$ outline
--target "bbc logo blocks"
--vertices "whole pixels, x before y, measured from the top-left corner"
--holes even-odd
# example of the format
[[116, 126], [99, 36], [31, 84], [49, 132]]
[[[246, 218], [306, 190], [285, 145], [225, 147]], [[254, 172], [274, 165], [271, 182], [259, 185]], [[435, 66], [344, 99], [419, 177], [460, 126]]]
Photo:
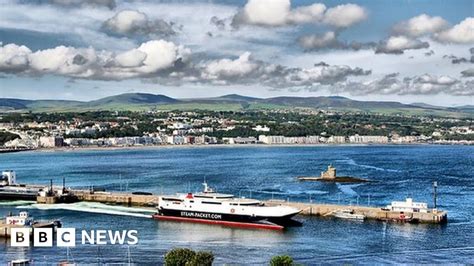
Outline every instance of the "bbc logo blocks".
[[[53, 228], [34, 228], [32, 238], [33, 236], [33, 246], [38, 247], [53, 247], [53, 240], [55, 233], [53, 232]], [[56, 232], [56, 245], [59, 247], [71, 247], [75, 246], [76, 236], [76, 232], [75, 228], [58, 228]], [[30, 240], [30, 228], [11, 228], [11, 247], [29, 247], [31, 243]]]

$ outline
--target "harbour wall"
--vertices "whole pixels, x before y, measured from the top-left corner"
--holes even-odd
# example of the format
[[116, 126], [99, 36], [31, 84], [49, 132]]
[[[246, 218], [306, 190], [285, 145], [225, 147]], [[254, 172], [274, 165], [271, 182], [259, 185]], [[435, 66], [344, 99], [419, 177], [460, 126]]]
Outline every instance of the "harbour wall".
[[[330, 216], [338, 210], [349, 209], [353, 210], [355, 214], [363, 214], [367, 219], [386, 220], [401, 220], [400, 217], [401, 213], [397, 211], [389, 211], [383, 210], [379, 207], [372, 207], [362, 206], [310, 203], [292, 202], [272, 200], [267, 200], [264, 204], [271, 206], [281, 205], [290, 206], [301, 210], [300, 215], [315, 216]], [[96, 193], [92, 194], [88, 191], [74, 191], [81, 201], [87, 201], [98, 202], [108, 204], [117, 204], [129, 206], [144, 206], [151, 207], [156, 205], [159, 200], [159, 196], [155, 195], [138, 195], [123, 193]], [[447, 212], [431, 210], [427, 213], [418, 212], [408, 213], [404, 213], [404, 219], [417, 221], [421, 223], [443, 223], [447, 221]]]
[[[350, 209], [356, 214], [362, 214], [368, 219], [402, 221], [400, 220], [415, 221], [422, 223], [433, 223], [435, 224], [447, 222], [447, 212], [433, 209], [426, 213], [420, 212], [409, 212], [401, 213], [397, 211], [391, 211], [383, 210], [379, 207], [373, 207], [354, 205], [342, 205], [330, 204], [312, 203], [292, 202], [276, 200], [263, 201], [264, 203], [271, 206], [282, 205], [290, 206], [301, 210], [300, 215], [317, 216], [330, 216], [335, 212], [339, 210]], [[159, 199], [159, 195], [140, 195], [128, 193], [116, 192], [92, 192], [88, 190], [71, 190], [77, 196], [80, 201], [95, 202], [107, 204], [112, 204], [129, 206], [155, 207], [158, 203]], [[37, 199], [38, 203], [54, 203], [54, 200], [38, 197]], [[36, 186], [27, 186], [30, 187], [38, 187]]]

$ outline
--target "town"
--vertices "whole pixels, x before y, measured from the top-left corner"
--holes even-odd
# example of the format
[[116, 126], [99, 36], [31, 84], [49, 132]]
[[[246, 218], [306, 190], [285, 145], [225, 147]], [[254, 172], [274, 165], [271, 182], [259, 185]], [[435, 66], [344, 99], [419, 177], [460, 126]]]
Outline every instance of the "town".
[[461, 144], [470, 145], [474, 144], [474, 128], [471, 118], [451, 118], [397, 115], [387, 115], [367, 113], [333, 112], [321, 110], [303, 110], [221, 111], [154, 111], [142, 112], [120, 111], [101, 111], [77, 113], [6, 113], [0, 116], [0, 146], [4, 149], [30, 149], [70, 147], [74, 148], [87, 147], [120, 147], [166, 145], [244, 144], [372, 144], [406, 144], [419, 143], [442, 144]]

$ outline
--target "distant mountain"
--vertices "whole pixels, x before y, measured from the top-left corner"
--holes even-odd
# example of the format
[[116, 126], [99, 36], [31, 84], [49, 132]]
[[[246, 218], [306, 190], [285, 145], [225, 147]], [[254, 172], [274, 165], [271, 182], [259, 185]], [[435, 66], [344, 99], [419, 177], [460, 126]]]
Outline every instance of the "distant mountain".
[[415, 106], [425, 108], [435, 108], [439, 109], [440, 108], [444, 108], [442, 107], [436, 106], [424, 103], [420, 103], [416, 102], [417, 103], [411, 103], [412, 106]]
[[262, 100], [261, 98], [257, 98], [253, 97], [244, 96], [236, 94], [229, 94], [223, 96], [212, 98], [210, 99], [217, 100], [233, 101], [242, 102], [257, 102]]
[[199, 109], [227, 111], [270, 109], [281, 109], [304, 108], [343, 111], [352, 111], [387, 114], [418, 114], [438, 116], [463, 117], [467, 116], [472, 117], [474, 110], [473, 106], [455, 107], [451, 108], [434, 106], [421, 103], [407, 104], [396, 102], [374, 101], [358, 101], [339, 96], [317, 97], [292, 97], [286, 96], [267, 98], [258, 98], [232, 94], [210, 98], [197, 98], [177, 99], [162, 95], [142, 93], [127, 93], [87, 102], [52, 100], [28, 100], [4, 98], [0, 98], [0, 112], [71, 112], [105, 110], [120, 110], [143, 111], [152, 109], [157, 110], [194, 110]]
[[33, 101], [17, 99], [4, 98], [0, 98], [0, 108], [5, 109], [11, 109], [16, 110], [23, 109], [27, 109], [28, 104], [32, 102]]
[[165, 104], [176, 103], [180, 101], [178, 100], [164, 95], [160, 95], [141, 93], [128, 93], [112, 96], [89, 102], [88, 104], [91, 106], [96, 106], [114, 104]]
[[367, 110], [377, 108], [411, 108], [414, 106], [407, 105], [397, 102], [389, 102], [367, 101], [358, 101], [343, 97], [339, 96], [334, 96], [324, 97], [279, 97], [264, 99], [263, 101], [267, 103], [277, 104], [289, 106], [307, 107], [311, 108], [328, 109], [336, 109], [341, 108], [354, 109]]

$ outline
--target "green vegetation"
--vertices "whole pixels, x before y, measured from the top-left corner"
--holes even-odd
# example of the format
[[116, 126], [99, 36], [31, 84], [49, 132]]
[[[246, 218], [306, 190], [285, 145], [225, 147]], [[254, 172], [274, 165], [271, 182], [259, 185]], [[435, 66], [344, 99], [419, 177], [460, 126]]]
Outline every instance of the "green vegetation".
[[165, 110], [207, 110], [216, 111], [271, 110], [290, 110], [303, 109], [365, 113], [388, 115], [415, 115], [449, 117], [474, 117], [473, 108], [469, 106], [457, 108], [450, 108], [424, 105], [424, 104], [409, 105], [396, 102], [357, 101], [342, 97], [277, 97], [264, 99], [248, 97], [237, 95], [228, 95], [211, 98], [176, 99], [161, 95], [138, 93], [127, 93], [87, 102], [52, 100], [28, 100], [0, 98], [0, 112], [32, 112], [36, 113], [43, 112], [81, 112], [104, 111], [142, 111]]
[[275, 256], [271, 259], [270, 264], [272, 266], [290, 266], [294, 265], [293, 258], [287, 255], [278, 255], [280, 256]]
[[0, 146], [2, 146], [7, 142], [16, 139], [21, 137], [17, 135], [9, 132], [6, 132], [0, 131]]
[[210, 252], [200, 251], [196, 252], [190, 249], [184, 248], [175, 248], [167, 253], [165, 256], [165, 266], [205, 266], [211, 265], [214, 259], [214, 255]]
[[[0, 118], [0, 122], [4, 122], [18, 124], [35, 122], [40, 123], [48, 122], [56, 125], [64, 123], [71, 124], [81, 122], [75, 127], [80, 130], [89, 127], [100, 125], [100, 130], [92, 133], [75, 133], [64, 137], [101, 138], [114, 137], [141, 136], [145, 134], [157, 132], [160, 127], [162, 133], [171, 134], [174, 130], [167, 127], [170, 117], [178, 117], [171, 119], [175, 122], [191, 123], [196, 120], [204, 121], [198, 127], [214, 128], [212, 132], [205, 132], [207, 136], [220, 138], [227, 137], [257, 137], [261, 134], [282, 135], [290, 137], [307, 136], [348, 136], [356, 134], [365, 135], [392, 136], [396, 134], [402, 136], [430, 136], [435, 132], [442, 132], [441, 139], [464, 140], [470, 140], [474, 138], [473, 134], [456, 134], [448, 131], [453, 127], [472, 127], [472, 119], [465, 118], [459, 119], [447, 119], [432, 117], [388, 115], [365, 113], [327, 113], [303, 110], [292, 111], [286, 110], [269, 110], [223, 111], [195, 110], [191, 112], [185, 111], [166, 111], [144, 112], [120, 111], [71, 112], [59, 113], [9, 113]], [[252, 129], [258, 125], [264, 125], [270, 128], [270, 133], [259, 132]], [[24, 131], [30, 130], [41, 132], [43, 128], [30, 128], [26, 125], [22, 125], [20, 129]], [[234, 128], [225, 128], [229, 122]], [[189, 132], [189, 135], [202, 134]]]

